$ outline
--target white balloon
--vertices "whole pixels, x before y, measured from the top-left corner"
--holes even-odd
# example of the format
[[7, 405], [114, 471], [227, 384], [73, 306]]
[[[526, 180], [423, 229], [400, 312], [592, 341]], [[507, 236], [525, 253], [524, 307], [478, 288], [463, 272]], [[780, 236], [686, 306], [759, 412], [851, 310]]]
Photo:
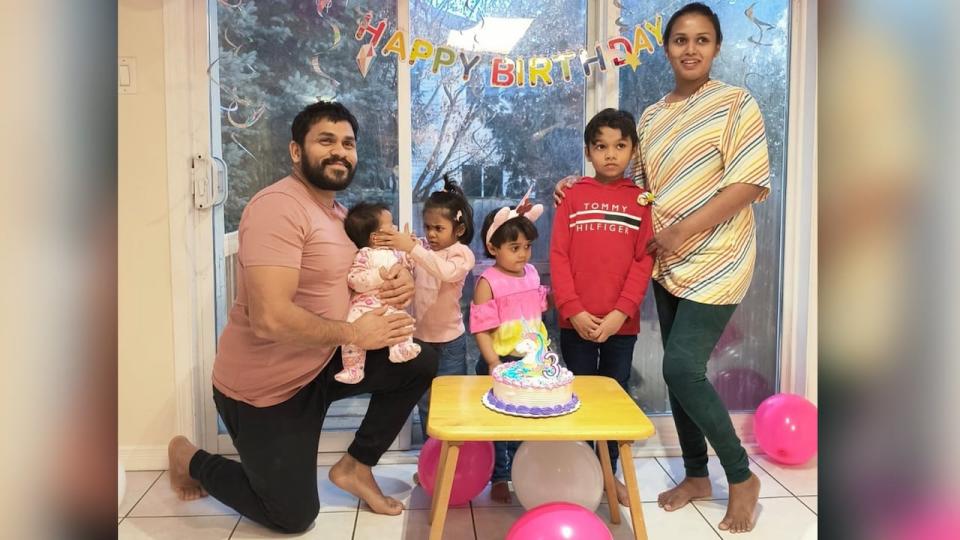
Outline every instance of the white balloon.
[[528, 510], [546, 503], [557, 502], [566, 502], [576, 504], [595, 512], [603, 496], [603, 474], [598, 458], [588, 444], [578, 441], [526, 441], [521, 444], [517, 451], [512, 464], [512, 479], [515, 491], [522, 506]]
[[125, 492], [126, 487], [126, 483], [125, 470], [121, 462], [118, 461], [118, 508], [122, 502]]

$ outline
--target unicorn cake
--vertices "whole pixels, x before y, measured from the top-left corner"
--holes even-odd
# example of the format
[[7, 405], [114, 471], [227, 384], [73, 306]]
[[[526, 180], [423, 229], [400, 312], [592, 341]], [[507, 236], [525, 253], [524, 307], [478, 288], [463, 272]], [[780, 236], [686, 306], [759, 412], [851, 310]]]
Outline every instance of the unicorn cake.
[[525, 355], [520, 361], [499, 364], [492, 372], [493, 388], [483, 395], [482, 401], [485, 406], [495, 411], [510, 415], [529, 417], [547, 417], [564, 415], [573, 412], [579, 408], [581, 402], [572, 390], [574, 376], [567, 368], [560, 366], [558, 356], [547, 349], [547, 345], [541, 333], [534, 331], [527, 331], [515, 350]]

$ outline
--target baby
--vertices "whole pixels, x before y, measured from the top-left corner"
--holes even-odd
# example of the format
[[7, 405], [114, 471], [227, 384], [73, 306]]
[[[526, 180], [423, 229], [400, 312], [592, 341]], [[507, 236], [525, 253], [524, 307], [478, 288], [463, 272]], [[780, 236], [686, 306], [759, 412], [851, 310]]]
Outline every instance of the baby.
[[[347, 284], [353, 292], [346, 322], [353, 322], [365, 313], [381, 306], [380, 289], [389, 269], [399, 263], [411, 270], [413, 265], [407, 253], [391, 248], [371, 248], [373, 234], [379, 231], [395, 231], [391, 212], [386, 204], [361, 202], [350, 209], [344, 222], [344, 227], [348, 236], [359, 248], [347, 277]], [[351, 344], [342, 346], [343, 370], [335, 375], [335, 379], [345, 384], [357, 384], [364, 378], [365, 351]], [[410, 336], [407, 340], [389, 347], [389, 359], [393, 362], [406, 362], [420, 354], [421, 348]], [[398, 312], [394, 307], [388, 307], [387, 314]]]

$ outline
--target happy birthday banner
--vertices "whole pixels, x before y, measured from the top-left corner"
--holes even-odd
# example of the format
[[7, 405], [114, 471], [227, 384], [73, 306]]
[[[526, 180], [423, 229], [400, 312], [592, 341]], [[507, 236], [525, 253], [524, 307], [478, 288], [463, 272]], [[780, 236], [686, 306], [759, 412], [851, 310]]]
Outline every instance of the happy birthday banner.
[[[634, 28], [632, 40], [622, 35], [612, 37], [603, 42], [597, 41], [592, 50], [580, 49], [577, 53], [570, 51], [554, 54], [510, 57], [503, 55], [494, 55], [490, 61], [490, 86], [497, 87], [552, 85], [558, 70], [563, 81], [568, 82], [572, 80], [574, 58], [585, 77], [590, 77], [597, 70], [604, 73], [612, 66], [618, 70], [629, 65], [634, 72], [641, 63], [640, 53], [644, 51], [652, 56], [656, 46], [663, 46], [662, 17], [658, 12], [653, 23], [646, 20]], [[437, 46], [428, 40], [418, 37], [408, 44], [405, 30], [397, 29], [385, 42], [379, 50], [379, 56], [396, 55], [399, 61], [405, 61], [412, 66], [419, 62], [430, 62], [432, 73], [437, 74], [442, 69], [452, 69], [457, 63], [463, 67], [462, 81], [468, 82], [482, 55], [471, 51], [462, 51], [443, 45]], [[372, 13], [368, 12], [359, 24], [355, 36], [356, 40], [363, 41], [369, 34], [370, 40], [361, 46], [356, 58], [359, 71], [364, 78], [377, 55], [377, 50], [385, 35], [388, 24], [386, 18], [372, 25]]]

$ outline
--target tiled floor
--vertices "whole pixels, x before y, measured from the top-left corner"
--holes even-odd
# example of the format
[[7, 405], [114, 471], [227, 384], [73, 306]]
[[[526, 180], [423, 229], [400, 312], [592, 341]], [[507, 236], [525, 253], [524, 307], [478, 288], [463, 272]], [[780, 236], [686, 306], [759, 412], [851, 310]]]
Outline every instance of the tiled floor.
[[[337, 489], [326, 478], [327, 467], [318, 467], [321, 510], [313, 528], [299, 536], [276, 534], [239, 516], [229, 508], [210, 498], [187, 502], [179, 501], [170, 489], [166, 471], [128, 472], [126, 494], [118, 512], [118, 537], [123, 540], [144, 539], [227, 539], [290, 538], [343, 540], [420, 540], [428, 537], [429, 496], [420, 488], [411, 485], [415, 464], [377, 466], [374, 472], [384, 492], [403, 501], [408, 509], [399, 516], [383, 516], [371, 513], [365, 504]], [[709, 466], [714, 485], [713, 500], [698, 501], [670, 514], [657, 507], [655, 498], [659, 492], [673, 486], [684, 474], [680, 458], [635, 458], [649, 539], [706, 539], [729, 538], [789, 540], [815, 538], [810, 535], [817, 523], [817, 461], [801, 467], [789, 467], [776, 464], [760, 456], [752, 456], [751, 468], [760, 477], [762, 484], [757, 527], [751, 533], [739, 535], [722, 534], [716, 527], [725, 512], [727, 488], [719, 463], [712, 456]], [[498, 540], [504, 538], [511, 525], [525, 510], [517, 504], [505, 505], [493, 502], [485, 490], [469, 506], [450, 510], [444, 531], [444, 539]], [[622, 524], [610, 527], [615, 539], [632, 538], [627, 508], [621, 508]], [[596, 513], [609, 524], [609, 507], [603, 502]]]

